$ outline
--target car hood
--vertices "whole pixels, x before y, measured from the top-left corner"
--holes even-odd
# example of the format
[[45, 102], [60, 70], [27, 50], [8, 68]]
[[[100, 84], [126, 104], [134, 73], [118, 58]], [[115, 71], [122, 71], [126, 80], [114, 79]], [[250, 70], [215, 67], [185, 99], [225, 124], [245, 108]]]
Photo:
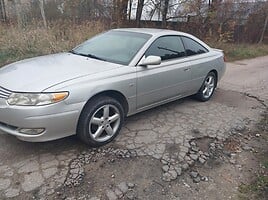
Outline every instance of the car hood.
[[121, 67], [121, 65], [102, 61], [94, 59], [68, 53], [62, 53], [58, 54], [55, 54], [28, 59], [17, 62], [6, 66], [0, 69], [0, 86], [13, 91], [26, 92], [41, 92], [47, 88], [69, 80], [110, 70]]

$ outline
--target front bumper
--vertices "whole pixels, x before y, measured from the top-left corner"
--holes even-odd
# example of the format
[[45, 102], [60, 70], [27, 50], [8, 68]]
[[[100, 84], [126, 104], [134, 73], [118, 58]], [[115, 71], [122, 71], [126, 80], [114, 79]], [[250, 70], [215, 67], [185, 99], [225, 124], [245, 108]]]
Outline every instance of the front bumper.
[[[4, 98], [0, 99], [0, 131], [13, 135], [24, 141], [36, 142], [40, 142], [54, 140], [76, 134], [76, 129], [80, 113], [83, 107], [84, 103], [70, 104], [66, 104], [64, 101], [62, 102], [45, 106], [9, 106]], [[31, 129], [42, 128], [46, 129], [41, 133], [36, 135], [32, 135], [21, 133], [17, 130], [20, 128], [29, 128]]]

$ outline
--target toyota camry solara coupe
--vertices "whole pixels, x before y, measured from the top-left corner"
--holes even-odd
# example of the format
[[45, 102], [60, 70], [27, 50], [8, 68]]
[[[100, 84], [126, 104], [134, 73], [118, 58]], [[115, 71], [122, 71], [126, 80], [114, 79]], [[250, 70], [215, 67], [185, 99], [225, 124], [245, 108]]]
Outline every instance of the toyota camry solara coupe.
[[224, 56], [221, 50], [213, 49], [192, 35], [175, 31], [155, 29], [115, 29], [98, 35], [81, 44], [69, 52], [44, 56], [23, 60], [0, 68], [0, 131], [13, 135], [24, 141], [40, 142], [52, 140], [76, 134], [86, 143], [92, 146], [100, 146], [112, 141], [118, 134], [122, 126], [125, 117], [180, 98], [193, 95], [201, 101], [208, 101], [213, 94], [218, 82], [224, 74], [225, 69]]

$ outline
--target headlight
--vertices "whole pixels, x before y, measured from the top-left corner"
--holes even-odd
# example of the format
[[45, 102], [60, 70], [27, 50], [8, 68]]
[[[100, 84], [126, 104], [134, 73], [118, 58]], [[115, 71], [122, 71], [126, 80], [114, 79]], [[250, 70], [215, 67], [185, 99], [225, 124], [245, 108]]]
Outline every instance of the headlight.
[[12, 93], [7, 100], [7, 101], [9, 105], [28, 106], [39, 106], [51, 104], [62, 101], [63, 100], [68, 97], [69, 92], [61, 92], [57, 93]]

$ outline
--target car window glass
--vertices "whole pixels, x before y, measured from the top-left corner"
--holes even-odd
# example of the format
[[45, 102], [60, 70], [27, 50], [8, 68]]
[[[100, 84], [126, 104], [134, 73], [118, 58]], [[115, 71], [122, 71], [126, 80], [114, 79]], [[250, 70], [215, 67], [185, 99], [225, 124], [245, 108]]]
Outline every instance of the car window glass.
[[124, 31], [110, 31], [103, 34], [97, 36], [85, 42], [79, 46], [74, 49], [74, 52], [78, 54], [88, 55], [89, 54], [93, 55], [107, 61], [116, 63], [121, 64], [128, 65], [133, 58], [140, 49], [148, 40], [152, 36], [147, 34], [130, 32]]
[[187, 56], [190, 56], [204, 53], [208, 52], [208, 50], [200, 44], [192, 39], [191, 39], [187, 37], [182, 37], [182, 40], [184, 44], [186, 50]]
[[161, 37], [159, 38], [155, 41], [153, 43], [146, 52], [145, 55], [146, 57], [152, 55], [156, 56], [160, 56], [162, 60], [168, 60], [182, 57], [186, 56], [185, 50], [183, 44], [181, 40], [178, 36], [164, 36], [166, 37]]

